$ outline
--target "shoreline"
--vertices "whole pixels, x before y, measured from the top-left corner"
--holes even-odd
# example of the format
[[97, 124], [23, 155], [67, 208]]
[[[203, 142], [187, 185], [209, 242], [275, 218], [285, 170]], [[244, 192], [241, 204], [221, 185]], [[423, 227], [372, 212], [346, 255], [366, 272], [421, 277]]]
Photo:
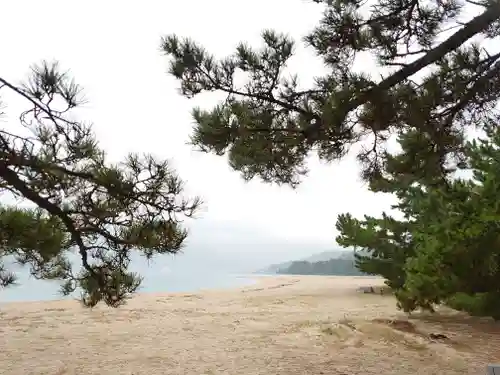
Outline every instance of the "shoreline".
[[[223, 276], [238, 282], [234, 282], [235, 285], [205, 287], [198, 287], [191, 289], [188, 288], [184, 290], [168, 290], [168, 289], [161, 291], [147, 289], [159, 289], [158, 287], [144, 286], [146, 285], [141, 286], [138, 291], [134, 293], [131, 297], [132, 298], [139, 295], [158, 294], [181, 294], [202, 292], [212, 290], [232, 290], [236, 288], [240, 288], [253, 285], [257, 282], [257, 278], [250, 274], [224, 274]], [[42, 287], [50, 288], [52, 293], [45, 291], [48, 294], [42, 298], [34, 299], [36, 298], [16, 299], [11, 299], [8, 297], [4, 300], [0, 289], [0, 306], [4, 306], [8, 304], [27, 303], [35, 303], [78, 300], [78, 293], [65, 297], [63, 296], [56, 295], [56, 290], [58, 285], [56, 281], [52, 282], [42, 281]], [[21, 282], [19, 286], [12, 286], [4, 290], [6, 295], [13, 294], [16, 292], [15, 287], [25, 288], [29, 287]], [[39, 282], [33, 279], [29, 282]], [[168, 277], [165, 282], [168, 284]]]
[[[344, 278], [346, 277], [354, 279], [373, 279], [373, 276], [348, 276], [326, 275], [303, 275], [281, 274], [236, 274], [233, 279], [242, 279], [245, 281], [238, 285], [219, 287], [203, 287], [191, 290], [175, 291], [138, 291], [131, 296], [130, 299], [137, 298], [143, 296], [181, 296], [185, 295], [235, 292], [263, 284], [267, 285], [268, 282], [272, 284], [278, 280], [298, 278], [302, 279], [315, 278]], [[0, 293], [0, 307], [4, 307], [8, 305], [17, 304], [35, 304], [59, 302], [79, 302], [78, 297], [72, 296], [57, 298], [30, 299], [20, 300], [10, 300], [2, 301]]]
[[[145, 291], [143, 292], [139, 291], [131, 295], [124, 306], [130, 302], [136, 300], [154, 298], [180, 298], [188, 296], [202, 296], [208, 298], [213, 295], [230, 295], [236, 293], [240, 293], [259, 292], [268, 289], [270, 290], [292, 285], [297, 282], [311, 280], [341, 280], [347, 278], [354, 280], [360, 280], [367, 281], [368, 278], [378, 284], [383, 279], [371, 276], [347, 276], [325, 275], [310, 275], [256, 274], [240, 277], [252, 282], [242, 285], [237, 285], [225, 287], [202, 288], [194, 290], [178, 291]], [[24, 307], [60, 304], [80, 304], [79, 298], [67, 296], [66, 298], [33, 300], [0, 301], [0, 307], [3, 308], [15, 307], [17, 305]], [[102, 308], [109, 308], [103, 303], [100, 303], [92, 309]], [[364, 284], [362, 286], [369, 286]]]

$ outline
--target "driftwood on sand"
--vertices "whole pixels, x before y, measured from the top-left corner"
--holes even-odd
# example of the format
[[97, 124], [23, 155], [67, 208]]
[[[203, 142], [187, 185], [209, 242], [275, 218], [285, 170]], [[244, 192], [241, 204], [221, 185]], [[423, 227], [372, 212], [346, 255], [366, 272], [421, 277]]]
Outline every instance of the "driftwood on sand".
[[382, 295], [386, 294], [390, 294], [392, 293], [390, 288], [386, 286], [362, 286], [357, 289], [357, 291], [361, 293], [372, 294], [378, 294]]

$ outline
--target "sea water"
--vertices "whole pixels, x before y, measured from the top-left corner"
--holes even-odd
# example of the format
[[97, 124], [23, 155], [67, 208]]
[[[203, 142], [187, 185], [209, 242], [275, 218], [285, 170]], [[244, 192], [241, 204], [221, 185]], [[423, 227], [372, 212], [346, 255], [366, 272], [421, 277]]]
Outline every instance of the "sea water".
[[[140, 293], [185, 292], [195, 292], [210, 289], [226, 289], [243, 287], [254, 284], [256, 281], [251, 275], [245, 274], [221, 273], [223, 272], [203, 273], [198, 272], [188, 273], [180, 273], [170, 272], [170, 273], [143, 275], [144, 279], [138, 292]], [[63, 298], [59, 291], [60, 283], [53, 281], [45, 281], [37, 280], [32, 277], [20, 277], [19, 284], [0, 289], [0, 303], [27, 301], [38, 301], [74, 298], [78, 296], [77, 294]]]

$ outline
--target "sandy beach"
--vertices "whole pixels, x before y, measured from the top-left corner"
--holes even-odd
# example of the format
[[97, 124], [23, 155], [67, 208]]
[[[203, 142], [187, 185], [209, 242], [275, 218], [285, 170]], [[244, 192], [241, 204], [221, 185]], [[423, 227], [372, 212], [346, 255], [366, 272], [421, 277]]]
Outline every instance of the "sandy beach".
[[116, 309], [100, 306], [92, 310], [83, 309], [76, 301], [33, 302], [7, 304], [0, 307], [0, 374], [18, 375], [39, 374], [61, 375], [66, 374], [229, 374], [233, 375], [280, 374], [454, 374], [483, 374], [487, 363], [500, 362], [500, 328], [490, 321], [463, 317], [459, 314], [444, 310], [437, 315], [417, 314], [409, 318], [396, 310], [393, 297], [355, 292], [359, 286], [382, 285], [382, 280], [374, 278], [304, 276], [262, 277], [256, 285], [240, 289], [182, 294], [146, 294], [134, 296], [126, 306]]

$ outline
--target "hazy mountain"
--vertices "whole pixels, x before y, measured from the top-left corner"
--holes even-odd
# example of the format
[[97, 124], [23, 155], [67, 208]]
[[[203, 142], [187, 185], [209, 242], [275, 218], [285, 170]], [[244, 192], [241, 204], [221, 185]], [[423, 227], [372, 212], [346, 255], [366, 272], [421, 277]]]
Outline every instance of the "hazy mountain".
[[354, 259], [333, 258], [328, 260], [314, 262], [300, 261], [292, 262], [289, 267], [279, 269], [277, 273], [280, 274], [309, 275], [325, 275], [348, 276], [363, 276], [365, 274], [358, 270], [355, 265]]
[[[314, 254], [304, 259], [300, 259], [303, 261], [312, 262], [327, 261], [331, 259], [336, 259], [342, 257], [346, 251], [342, 250], [336, 250], [332, 251], [327, 251], [316, 254]], [[347, 252], [350, 253], [350, 251]]]
[[336, 249], [338, 250], [325, 251], [308, 256], [308, 257], [295, 260], [288, 261], [276, 264], [273, 264], [263, 269], [257, 271], [256, 273], [276, 274], [280, 270], [288, 269], [295, 262], [307, 262], [312, 263], [319, 262], [328, 261], [332, 259], [354, 259], [354, 252], [351, 250]]

